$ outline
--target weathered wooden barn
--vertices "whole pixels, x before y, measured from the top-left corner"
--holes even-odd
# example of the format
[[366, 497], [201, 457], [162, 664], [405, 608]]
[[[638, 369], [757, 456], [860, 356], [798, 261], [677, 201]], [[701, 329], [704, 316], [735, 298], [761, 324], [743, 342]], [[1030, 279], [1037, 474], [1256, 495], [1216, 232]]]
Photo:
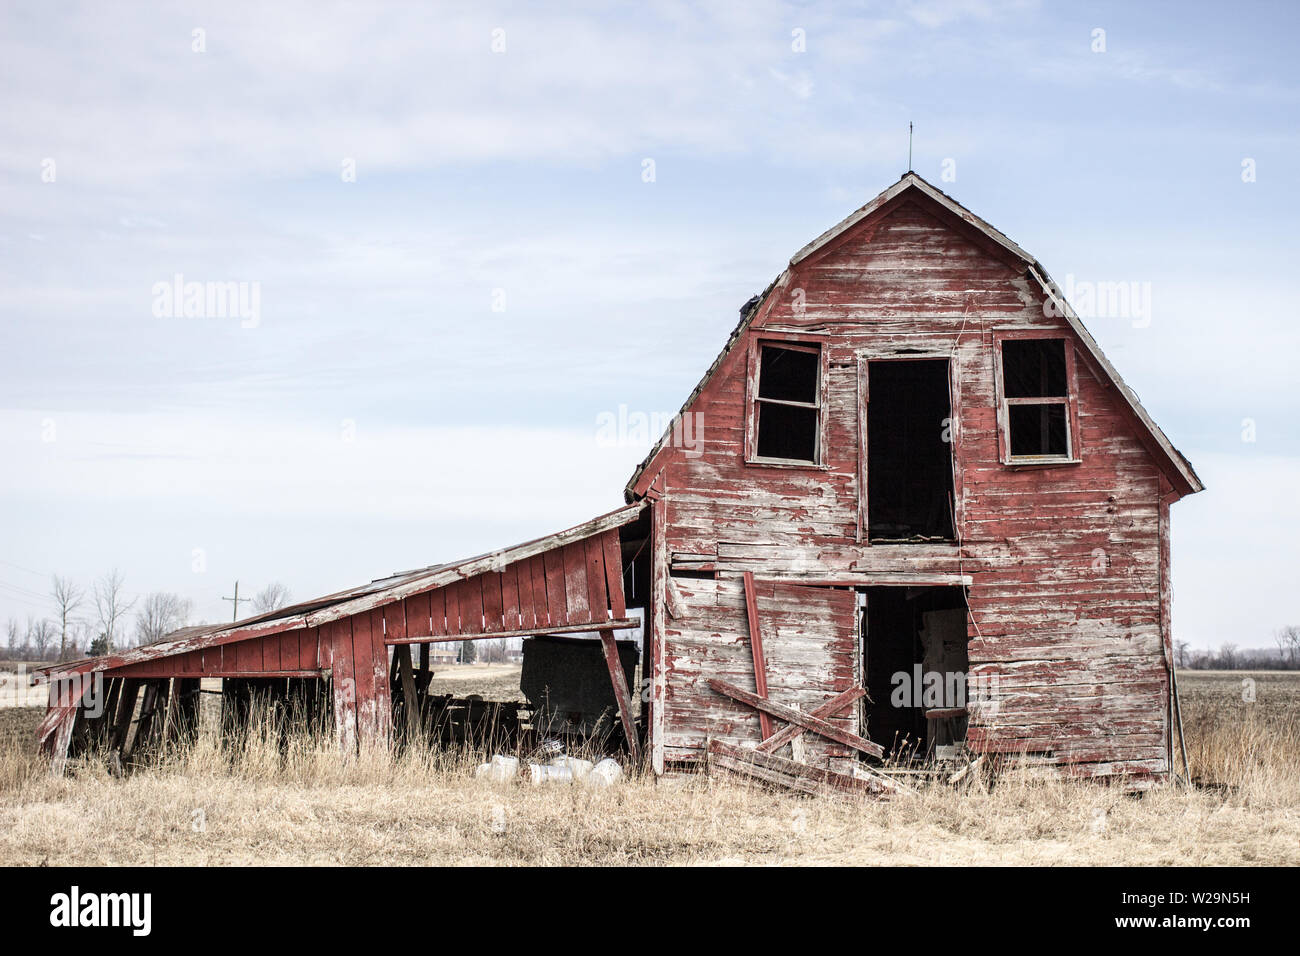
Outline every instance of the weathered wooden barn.
[[[1169, 505], [1203, 487], [1191, 467], [1142, 408], [1040, 264], [1006, 236], [911, 172], [793, 256], [783, 274], [742, 309], [741, 320], [670, 428], [626, 485], [626, 507], [563, 533], [466, 561], [417, 571], [230, 626], [182, 634], [163, 644], [56, 668], [51, 685], [74, 688], [56, 700], [42, 729], [57, 760], [99, 730], [124, 747], [136, 694], [145, 693], [135, 737], [187, 726], [200, 677], [299, 684], [328, 707], [344, 748], [385, 734], [425, 707], [430, 642], [508, 635], [598, 633], [628, 749], [659, 773], [706, 759], [785, 779], [800, 766], [821, 786], [872, 777], [868, 764], [881, 754], [1005, 754], [1087, 775], [1156, 782], [1172, 772], [1177, 718], [1170, 621]], [[639, 685], [631, 687], [618, 640], [645, 619]], [[94, 671], [108, 678], [104, 714], [88, 718], [79, 680]]]

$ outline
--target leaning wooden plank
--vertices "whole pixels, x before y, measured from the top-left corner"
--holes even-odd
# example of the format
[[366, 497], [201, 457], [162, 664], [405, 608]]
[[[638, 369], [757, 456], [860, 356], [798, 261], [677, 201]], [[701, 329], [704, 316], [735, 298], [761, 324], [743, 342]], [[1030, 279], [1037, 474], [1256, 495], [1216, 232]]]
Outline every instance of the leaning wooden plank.
[[[864, 696], [866, 692], [864, 687], [858, 685], [838, 695], [810, 712], [810, 716], [824, 720], [829, 719]], [[796, 724], [789, 724], [759, 745], [757, 749], [761, 752], [773, 753], [805, 732], [805, 728]]]
[[80, 708], [79, 703], [63, 709], [63, 714], [55, 732], [51, 750], [51, 771], [54, 776], [62, 776], [68, 756], [69, 745]]
[[[762, 642], [761, 631], [757, 610], [754, 578], [752, 572], [745, 571], [743, 577], [745, 601], [755, 682], [758, 697], [764, 698], [768, 696], [765, 659]], [[760, 708], [759, 713], [761, 736], [765, 740], [772, 736], [773, 730], [769, 714]]]
[[879, 794], [888, 789], [881, 780], [874, 778], [858, 778], [827, 769], [811, 767], [772, 754], [738, 748], [710, 738], [706, 747], [710, 764], [800, 791], [819, 794], [834, 791]]
[[797, 709], [776, 703], [723, 681], [710, 678], [707, 683], [714, 690], [724, 695], [786, 721], [872, 756], [883, 757], [883, 748], [868, 740]]
[[110, 742], [110, 749], [120, 755], [126, 744], [128, 735], [131, 727], [138, 695], [144, 680], [133, 678], [125, 678], [119, 700], [117, 714], [114, 720], [112, 734]]
[[634, 764], [639, 765], [641, 758], [640, 744], [633, 719], [629, 694], [625, 674], [621, 665], [613, 630], [606, 629], [599, 631], [601, 642], [619, 710], [623, 728]]

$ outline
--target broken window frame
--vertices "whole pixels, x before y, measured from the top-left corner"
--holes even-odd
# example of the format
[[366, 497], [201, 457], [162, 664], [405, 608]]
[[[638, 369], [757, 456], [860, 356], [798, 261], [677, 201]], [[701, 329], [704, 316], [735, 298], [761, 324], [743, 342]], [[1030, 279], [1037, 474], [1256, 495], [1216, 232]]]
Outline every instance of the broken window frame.
[[[824, 336], [804, 334], [787, 334], [780, 337], [754, 337], [750, 343], [746, 384], [746, 403], [747, 409], [744, 458], [746, 465], [773, 467], [814, 469], [827, 469], [824, 456], [826, 420], [828, 369], [828, 352]], [[816, 412], [816, 426], [814, 436], [814, 459], [783, 458], [757, 455], [761, 403], [812, 409]], [[818, 378], [812, 403], [758, 397], [762, 349], [769, 346], [818, 355], [817, 372]]]
[[[995, 384], [996, 390], [999, 459], [1002, 464], [1012, 466], [1035, 466], [1072, 465], [1081, 463], [1081, 447], [1079, 427], [1076, 354], [1073, 340], [1062, 330], [1044, 330], [1036, 331], [1016, 330], [995, 332], [994, 337]], [[1066, 394], [1058, 396], [1010, 397], [1006, 396], [1003, 346], [1006, 341], [1037, 340], [1056, 340], [1062, 343], [1065, 365]], [[1066, 418], [1065, 429], [1066, 449], [1064, 455], [1013, 455], [1011, 451], [1011, 433], [1010, 408], [1019, 405], [1056, 405], [1064, 407]]]

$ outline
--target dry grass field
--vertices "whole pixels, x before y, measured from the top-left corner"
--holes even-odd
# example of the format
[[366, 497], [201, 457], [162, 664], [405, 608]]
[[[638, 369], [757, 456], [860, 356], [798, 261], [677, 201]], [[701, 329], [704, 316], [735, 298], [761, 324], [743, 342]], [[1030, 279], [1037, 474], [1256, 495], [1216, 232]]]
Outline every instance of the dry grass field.
[[[886, 803], [853, 798], [800, 797], [765, 791], [733, 780], [696, 775], [657, 782], [646, 776], [597, 792], [578, 786], [493, 785], [471, 776], [476, 755], [372, 753], [344, 762], [328, 739], [298, 741], [286, 752], [256, 737], [238, 754], [223, 753], [206, 734], [193, 750], [119, 780], [94, 761], [83, 762], [65, 779], [53, 779], [34, 752], [31, 732], [41, 711], [24, 707], [0, 711], [0, 864], [601, 864], [1203, 864], [1297, 864], [1300, 859], [1300, 678], [1296, 674], [1181, 674], [1194, 791], [1167, 786], [1134, 797], [1115, 787], [1006, 774], [959, 791], [940, 783]], [[1254, 679], [1254, 702], [1243, 700], [1243, 677]]]

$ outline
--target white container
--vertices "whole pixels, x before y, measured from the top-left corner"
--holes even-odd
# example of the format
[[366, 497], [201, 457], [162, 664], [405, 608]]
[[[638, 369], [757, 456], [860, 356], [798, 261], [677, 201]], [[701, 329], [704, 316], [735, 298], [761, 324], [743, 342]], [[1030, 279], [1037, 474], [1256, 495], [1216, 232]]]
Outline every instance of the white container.
[[619, 763], [611, 758], [605, 758], [596, 764], [586, 776], [585, 783], [589, 786], [599, 788], [609, 787], [620, 781], [624, 775]]
[[519, 762], [518, 758], [499, 755], [494, 755], [490, 762], [482, 764], [475, 770], [475, 775], [497, 783], [509, 782], [518, 775], [519, 767]]
[[535, 786], [539, 786], [545, 783], [572, 783], [575, 778], [570, 767], [566, 765], [558, 766], [547, 764], [529, 763], [529, 771], [530, 781]]
[[562, 755], [548, 762], [550, 767], [566, 767], [571, 771], [574, 781], [583, 782], [594, 767], [592, 762], [584, 759]]

